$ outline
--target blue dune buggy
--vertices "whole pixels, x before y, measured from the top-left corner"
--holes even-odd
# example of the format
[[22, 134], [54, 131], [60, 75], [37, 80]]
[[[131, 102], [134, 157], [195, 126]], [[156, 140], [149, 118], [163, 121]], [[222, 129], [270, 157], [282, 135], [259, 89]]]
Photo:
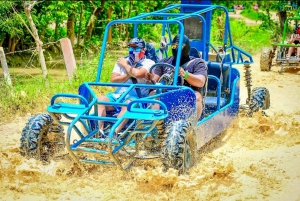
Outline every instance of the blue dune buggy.
[[[249, 54], [233, 44], [229, 22], [228, 11], [225, 7], [214, 5], [184, 4], [173, 4], [161, 10], [143, 14], [123, 20], [116, 20], [109, 22], [105, 30], [96, 80], [95, 82], [85, 82], [79, 87], [78, 94], [59, 93], [53, 96], [47, 110], [49, 114], [38, 114], [30, 118], [22, 133], [20, 151], [23, 156], [48, 162], [66, 149], [68, 154], [80, 167], [84, 168], [86, 164], [115, 165], [123, 169], [128, 169], [133, 162], [139, 159], [159, 159], [166, 169], [175, 168], [181, 173], [186, 173], [196, 161], [198, 150], [209, 141], [226, 129], [237, 115], [239, 111], [240, 72], [233, 65], [242, 63], [245, 67], [245, 73], [248, 96], [247, 100], [249, 115], [261, 108], [268, 109], [270, 103], [268, 90], [262, 86], [251, 91], [251, 80], [250, 65], [253, 61]], [[151, 67], [151, 71], [158, 65], [174, 68], [174, 74], [162, 76], [158, 84], [144, 84], [106, 83], [100, 81], [103, 67], [109, 28], [113, 28], [116, 24], [131, 24], [134, 28], [134, 37], [144, 37], [138, 35], [139, 26], [160, 26], [162, 30], [162, 37], [167, 39], [164, 47], [151, 52], [149, 47], [146, 55], [150, 58], [156, 58], [159, 54], [164, 57], [168, 56], [168, 48], [172, 40], [172, 35], [180, 33], [179, 48], [183, 43], [183, 35], [190, 37], [191, 55], [202, 58], [208, 66], [208, 80], [204, 91], [203, 114], [199, 120], [196, 116], [196, 97], [194, 91], [190, 88], [180, 84], [179, 70], [180, 50], [175, 66], [161, 63], [155, 59], [156, 64]], [[215, 9], [225, 13], [224, 36], [222, 48], [216, 48], [211, 42], [211, 24], [212, 16]], [[128, 89], [114, 102], [99, 102], [97, 93], [104, 87], [116, 88], [122, 86]], [[114, 113], [101, 118], [96, 111], [99, 104], [127, 107], [127, 112], [119, 119]], [[147, 97], [134, 100], [130, 103], [124, 102], [124, 97], [132, 91], [143, 88], [148, 88], [157, 92]], [[114, 130], [125, 118], [130, 120], [119, 135], [114, 135]], [[105, 135], [99, 135], [98, 120], [105, 121]], [[153, 105], [159, 105], [159, 109], [153, 109]], [[65, 136], [63, 126], [67, 126], [66, 134]]]

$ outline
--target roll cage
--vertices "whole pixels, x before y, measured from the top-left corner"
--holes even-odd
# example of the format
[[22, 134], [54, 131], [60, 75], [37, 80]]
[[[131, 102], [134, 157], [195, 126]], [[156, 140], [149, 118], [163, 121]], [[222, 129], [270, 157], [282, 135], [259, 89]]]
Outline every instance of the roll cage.
[[[108, 36], [109, 29], [114, 25], [119, 24], [134, 24], [134, 37], [143, 37], [138, 35], [138, 25], [149, 24], [162, 24], [162, 32], [161, 36], [166, 36], [168, 39], [168, 45], [170, 45], [172, 40], [172, 34], [169, 26], [172, 24], [178, 25], [178, 34], [180, 35], [179, 42], [179, 47], [181, 47], [183, 43], [183, 36], [185, 32], [184, 20], [190, 18], [198, 18], [202, 23], [200, 30], [202, 30], [202, 37], [195, 40], [191, 40], [191, 45], [202, 53], [202, 59], [208, 62], [209, 60], [208, 56], [209, 48], [211, 48], [217, 53], [217, 57], [221, 58], [221, 64], [249, 64], [254, 62], [251, 55], [239, 48], [233, 44], [228, 11], [225, 7], [216, 5], [175, 4], [172, 4], [165, 8], [157, 11], [146, 13], [142, 13], [137, 16], [122, 20], [114, 20], [108, 23], [105, 29], [98, 67], [96, 82], [100, 82], [101, 73], [104, 60], [104, 55], [106, 48], [106, 43]], [[224, 29], [223, 50], [226, 57], [225, 59], [217, 50], [217, 48], [210, 42], [211, 21], [212, 11], [216, 9], [220, 9], [224, 11], [226, 16]], [[177, 59], [176, 61], [173, 85], [176, 85], [178, 77], [181, 50], [179, 50]], [[165, 56], [167, 56], [167, 52], [165, 52]], [[163, 19], [156, 19], [161, 18]]]

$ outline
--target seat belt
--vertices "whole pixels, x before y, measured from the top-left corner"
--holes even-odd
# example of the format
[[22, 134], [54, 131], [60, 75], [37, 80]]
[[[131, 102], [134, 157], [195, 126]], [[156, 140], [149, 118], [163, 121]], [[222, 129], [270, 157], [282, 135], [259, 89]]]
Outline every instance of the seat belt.
[[[135, 87], [136, 92], [139, 98], [142, 98], [142, 94], [140, 88], [137, 88]], [[134, 77], [130, 77], [132, 81], [133, 84], [137, 84], [138, 83], [136, 78]], [[134, 67], [138, 67], [137, 64], [133, 66], [132, 67], [136, 68]]]
[[[139, 98], [142, 98], [142, 94], [140, 88], [137, 88], [135, 87], [136, 92]], [[131, 79], [133, 83], [134, 84], [138, 83], [136, 78], [135, 77], [131, 77]]]

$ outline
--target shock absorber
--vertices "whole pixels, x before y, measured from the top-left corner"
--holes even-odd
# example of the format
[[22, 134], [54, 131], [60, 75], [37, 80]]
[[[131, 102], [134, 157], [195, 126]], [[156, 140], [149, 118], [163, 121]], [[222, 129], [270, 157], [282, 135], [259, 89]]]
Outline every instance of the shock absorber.
[[246, 100], [246, 104], [249, 104], [251, 95], [251, 85], [252, 87], [251, 81], [252, 83], [251, 77], [251, 73], [250, 64], [244, 64], [245, 74], [245, 82], [247, 89], [248, 94], [248, 98]]

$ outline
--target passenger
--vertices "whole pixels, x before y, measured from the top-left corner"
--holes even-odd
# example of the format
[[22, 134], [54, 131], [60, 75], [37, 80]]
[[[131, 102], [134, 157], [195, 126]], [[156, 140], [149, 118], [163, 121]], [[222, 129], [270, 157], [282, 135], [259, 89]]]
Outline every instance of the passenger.
[[[290, 36], [289, 43], [291, 44], [295, 44], [295, 45], [299, 44], [300, 38], [300, 24], [298, 24], [296, 29], [295, 29], [293, 34]], [[287, 59], [292, 56], [292, 55], [295, 51], [295, 47], [289, 47], [288, 52], [288, 54], [286, 56]], [[298, 59], [300, 56], [300, 47], [297, 47], [296, 55]]]
[[[112, 73], [111, 82], [118, 83], [147, 83], [147, 80], [145, 79], [145, 75], [149, 70], [150, 68], [155, 62], [145, 57], [145, 53], [146, 49], [144, 40], [140, 38], [134, 38], [130, 40], [128, 47], [129, 55], [128, 59], [122, 57], [118, 59], [113, 69]], [[118, 87], [115, 92], [109, 93], [107, 95], [103, 95], [97, 98], [100, 101], [111, 102], [115, 102], [122, 94], [128, 87]], [[107, 106], [99, 104], [98, 107], [98, 116], [106, 116], [106, 111], [120, 110], [118, 118], [122, 116], [126, 111], [127, 107], [122, 107], [117, 108], [113, 106]], [[149, 95], [149, 89], [145, 88], [135, 90], [134, 88], [127, 96], [124, 101], [128, 103], [132, 100], [138, 98], [139, 96], [144, 97]], [[124, 121], [116, 128], [115, 133], [119, 133], [124, 126], [128, 121], [128, 119], [124, 119]], [[104, 123], [103, 121], [99, 121], [99, 131], [103, 136]]]
[[[202, 113], [203, 102], [202, 101], [202, 88], [205, 84], [207, 77], [207, 71], [208, 69], [205, 63], [202, 59], [189, 56], [190, 47], [189, 38], [185, 35], [183, 39], [183, 43], [180, 62], [180, 66], [179, 75], [184, 78], [184, 85], [190, 87], [194, 90], [196, 94], [197, 110], [197, 114], [198, 120]], [[146, 78], [147, 80], [151, 80], [156, 83], [162, 75], [169, 72], [175, 70], [169, 67], [157, 66], [154, 70], [154, 74], [147, 73]], [[174, 37], [172, 44], [172, 56], [168, 58], [165, 58], [159, 61], [161, 63], [167, 63], [175, 66], [177, 56], [179, 39], [179, 35]], [[181, 67], [185, 64], [185, 70]]]

